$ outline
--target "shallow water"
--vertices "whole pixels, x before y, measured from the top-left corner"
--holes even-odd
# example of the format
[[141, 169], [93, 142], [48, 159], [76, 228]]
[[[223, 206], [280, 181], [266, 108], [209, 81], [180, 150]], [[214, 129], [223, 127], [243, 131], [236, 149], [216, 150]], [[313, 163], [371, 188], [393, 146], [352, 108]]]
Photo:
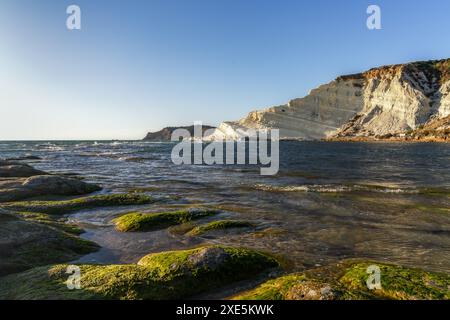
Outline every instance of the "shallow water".
[[[142, 142], [73, 142], [0, 142], [0, 159], [34, 154], [44, 159], [30, 163], [37, 168], [55, 173], [78, 173], [87, 181], [101, 184], [104, 188], [103, 193], [132, 191], [137, 189], [164, 200], [154, 204], [140, 207], [103, 209], [83, 211], [67, 216], [70, 220], [78, 223], [87, 231], [83, 236], [103, 246], [100, 251], [83, 257], [80, 261], [108, 263], [132, 263], [149, 252], [192, 247], [204, 243], [217, 243], [250, 247], [273, 253], [283, 257], [290, 269], [297, 270], [330, 263], [345, 258], [363, 257], [432, 270], [450, 272], [450, 144], [391, 143], [280, 142], [280, 173], [276, 176], [260, 176], [258, 166], [174, 166], [169, 158], [173, 144]], [[213, 233], [201, 238], [188, 237], [169, 230], [141, 233], [119, 233], [114, 230], [111, 220], [118, 215], [135, 210], [152, 212], [196, 205], [219, 207], [224, 211], [218, 216], [206, 219], [201, 222], [227, 217], [252, 221], [257, 225], [256, 229]]]

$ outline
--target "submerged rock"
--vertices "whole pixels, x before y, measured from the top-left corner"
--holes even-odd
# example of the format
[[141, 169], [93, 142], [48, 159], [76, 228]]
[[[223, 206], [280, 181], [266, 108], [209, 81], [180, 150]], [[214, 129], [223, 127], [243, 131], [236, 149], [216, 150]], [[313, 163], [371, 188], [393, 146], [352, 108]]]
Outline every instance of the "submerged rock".
[[11, 158], [7, 158], [6, 161], [14, 161], [31, 160], [42, 160], [42, 158], [38, 156], [28, 155], [26, 156], [17, 157]]
[[187, 250], [173, 251], [151, 254], [141, 259], [137, 265], [80, 265], [81, 277], [81, 290], [69, 290], [66, 285], [68, 277], [66, 273], [67, 265], [60, 265], [36, 268], [22, 273], [8, 276], [0, 279], [0, 299], [153, 299], [175, 299], [188, 298], [196, 294], [215, 289], [234, 282], [252, 278], [265, 271], [278, 266], [277, 262], [272, 258], [258, 252], [246, 249], [217, 246], [210, 246]]
[[[360, 261], [345, 261], [340, 264], [312, 270], [303, 273], [284, 276], [276, 279], [270, 280], [254, 289], [240, 294], [232, 298], [247, 300], [258, 299], [271, 300], [341, 300], [382, 299], [421, 300], [450, 299], [450, 274], [428, 272], [423, 270], [376, 262]], [[380, 270], [381, 287], [376, 289], [369, 289], [367, 284], [370, 274], [367, 270], [369, 266], [377, 266]]]
[[132, 213], [126, 214], [113, 220], [118, 231], [125, 232], [141, 232], [162, 229], [171, 226], [186, 223], [190, 221], [213, 215], [219, 213], [219, 211], [207, 209], [191, 208], [192, 209], [169, 212], [155, 213]]
[[94, 243], [86, 240], [80, 239], [77, 235], [82, 231], [77, 228], [59, 221], [53, 220], [44, 215], [26, 215], [14, 214], [0, 208], [0, 276], [21, 271], [39, 266], [56, 263], [60, 263], [73, 260], [85, 254], [98, 250], [98, 246]]
[[255, 226], [251, 223], [246, 221], [226, 220], [218, 220], [220, 221], [215, 221], [202, 225], [200, 225], [195, 227], [187, 233], [187, 235], [194, 236], [198, 236], [212, 231], [221, 230], [233, 229], [240, 228], [250, 228]]
[[148, 204], [154, 202], [155, 200], [149, 196], [141, 194], [136, 194], [112, 194], [89, 196], [70, 200], [58, 201], [26, 201], [10, 203], [1, 205], [4, 208], [16, 211], [29, 212], [35, 212], [53, 214], [63, 214], [79, 210], [103, 207], [138, 205]]
[[11, 160], [0, 159], [0, 167], [12, 165], [23, 165], [23, 163], [19, 161], [15, 161]]
[[46, 194], [54, 194], [65, 195], [84, 194], [100, 190], [101, 188], [95, 185], [89, 184], [86, 183], [77, 179], [70, 178], [58, 176], [36, 176], [25, 180], [22, 185], [25, 188], [36, 190], [41, 193]]
[[270, 227], [259, 231], [253, 232], [251, 235], [256, 238], [276, 238], [286, 234], [288, 231], [285, 229], [274, 227]]

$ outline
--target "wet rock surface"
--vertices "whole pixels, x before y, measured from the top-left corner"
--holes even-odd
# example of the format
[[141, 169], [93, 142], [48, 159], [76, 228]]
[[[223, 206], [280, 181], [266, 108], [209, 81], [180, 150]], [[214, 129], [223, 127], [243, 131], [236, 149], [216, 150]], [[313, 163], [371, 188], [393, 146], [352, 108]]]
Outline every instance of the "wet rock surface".
[[167, 228], [168, 226], [178, 225], [210, 216], [219, 213], [218, 210], [199, 208], [190, 208], [190, 209], [168, 212], [146, 213], [129, 213], [117, 218], [113, 220], [118, 231], [125, 232], [143, 232]]
[[0, 276], [47, 264], [63, 262], [73, 260], [91, 252], [98, 250], [98, 246], [91, 242], [78, 237], [79, 230], [75, 227], [71, 228], [63, 222], [53, 220], [43, 215], [29, 215], [15, 214], [6, 210], [0, 209]]
[[42, 171], [35, 169], [27, 164], [15, 161], [0, 160], [0, 178], [23, 177], [30, 177], [38, 175], [45, 175], [46, 173]]
[[[446, 300], [450, 299], [450, 275], [443, 273], [429, 272], [422, 270], [373, 261], [355, 260], [345, 260], [337, 264], [305, 271], [304, 273], [292, 274], [270, 280], [251, 290], [237, 295], [231, 298], [247, 300], [259, 299], [272, 300], [376, 300], [380, 299], [407, 300]], [[370, 278], [371, 274], [368, 270], [376, 266], [380, 272], [380, 285], [368, 286], [374, 283], [374, 279]]]
[[69, 290], [66, 285], [67, 275], [67, 265], [60, 265], [35, 268], [25, 272], [1, 278], [0, 298], [5, 299], [177, 299], [184, 298], [241, 280], [254, 278], [257, 274], [278, 266], [275, 260], [265, 255], [252, 250], [226, 247], [211, 247], [165, 252], [146, 256], [136, 265], [80, 265], [81, 275], [81, 290]]
[[215, 270], [227, 260], [231, 257], [226, 251], [226, 250], [220, 247], [206, 247], [197, 252], [193, 254], [189, 257], [189, 263], [195, 268], [208, 268], [212, 270]]
[[[87, 194], [101, 190], [100, 186], [84, 182], [79, 179], [72, 178], [68, 176], [63, 176], [55, 175], [36, 169], [22, 161], [18, 161], [29, 157], [24, 158], [15, 158], [16, 160], [0, 160], [0, 202], [16, 201], [34, 197], [49, 196], [70, 196]], [[36, 157], [29, 156], [33, 159]]]
[[16, 201], [41, 196], [67, 196], [88, 194], [102, 189], [99, 186], [83, 182], [77, 179], [52, 175], [37, 175], [29, 178], [9, 179], [0, 180], [0, 202]]

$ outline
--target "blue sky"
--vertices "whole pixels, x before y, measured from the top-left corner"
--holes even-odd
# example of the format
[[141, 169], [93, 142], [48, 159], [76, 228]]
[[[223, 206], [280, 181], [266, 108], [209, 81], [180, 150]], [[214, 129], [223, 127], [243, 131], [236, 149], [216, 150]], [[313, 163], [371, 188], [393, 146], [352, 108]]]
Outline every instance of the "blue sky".
[[[189, 125], [196, 121], [216, 125], [222, 121], [239, 119], [252, 110], [284, 103], [293, 98], [303, 96], [312, 88], [332, 80], [338, 75], [358, 72], [380, 65], [450, 57], [450, 2], [446, 0], [393, 0], [382, 1], [348, 0], [344, 1], [320, 0], [131, 0], [127, 1], [95, 0], [2, 0], [0, 6], [0, 140], [31, 139], [140, 139], [148, 132], [169, 125]], [[71, 4], [80, 5], [82, 12], [82, 31], [69, 31], [66, 27], [66, 7]], [[369, 31], [366, 27], [366, 9], [369, 4], [378, 4], [382, 11], [382, 30]]]

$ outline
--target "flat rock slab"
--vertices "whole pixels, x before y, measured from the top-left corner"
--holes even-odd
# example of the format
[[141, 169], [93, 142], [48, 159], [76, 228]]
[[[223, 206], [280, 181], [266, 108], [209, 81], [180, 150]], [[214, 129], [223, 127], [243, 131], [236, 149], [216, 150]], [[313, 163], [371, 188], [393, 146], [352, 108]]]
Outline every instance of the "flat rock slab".
[[20, 216], [9, 212], [5, 210], [0, 209], [0, 231], [1, 235], [0, 242], [0, 276], [21, 271], [38, 266], [54, 263], [59, 263], [69, 261], [77, 258], [83, 255], [97, 250], [98, 246], [89, 241], [81, 239], [76, 235], [67, 233], [63, 223], [54, 222], [53, 224], [46, 224], [39, 220], [25, 219]]
[[0, 177], [28, 177], [40, 175], [45, 175], [48, 173], [36, 169], [28, 165], [28, 164], [16, 161], [0, 160]]
[[58, 196], [67, 196], [88, 194], [101, 189], [99, 186], [81, 181], [78, 179], [53, 175], [40, 175], [27, 178], [7, 179], [0, 179], [0, 202], [8, 202], [21, 200], [34, 197], [55, 195]]

